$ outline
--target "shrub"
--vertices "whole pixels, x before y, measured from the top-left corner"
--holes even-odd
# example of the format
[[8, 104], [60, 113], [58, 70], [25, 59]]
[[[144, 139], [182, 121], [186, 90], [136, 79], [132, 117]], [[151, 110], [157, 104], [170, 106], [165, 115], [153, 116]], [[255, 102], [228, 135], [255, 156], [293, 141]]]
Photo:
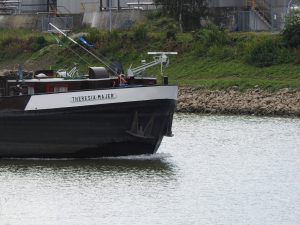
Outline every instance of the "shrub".
[[112, 31], [108, 33], [109, 39], [110, 40], [119, 40], [120, 38], [120, 31], [118, 30], [112, 30]]
[[152, 20], [157, 19], [161, 17], [162, 17], [162, 12], [158, 10], [154, 10], [156, 11], [149, 11], [146, 16], [148, 20]]
[[38, 36], [36, 39], [37, 44], [40, 46], [44, 47], [45, 46], [47, 42], [44, 36]]
[[176, 40], [176, 38], [177, 34], [175, 30], [171, 30], [167, 31], [166, 35], [166, 39]]
[[138, 41], [143, 41], [147, 40], [148, 35], [148, 31], [145, 24], [144, 23], [141, 23], [137, 24], [134, 28], [133, 33], [134, 31], [133, 35], [135, 40]]
[[149, 28], [153, 31], [160, 32], [166, 32], [170, 30], [173, 30], [177, 32], [180, 31], [178, 24], [174, 19], [166, 17], [161, 17], [147, 24]]
[[272, 37], [269, 37], [265, 38], [254, 41], [248, 45], [247, 50], [246, 57], [246, 61], [250, 64], [259, 67], [265, 67], [277, 64], [286, 63], [290, 61], [291, 57], [289, 53], [288, 49], [284, 48], [280, 39], [277, 39]]
[[100, 37], [100, 33], [97, 29], [93, 28], [91, 28], [90, 30], [89, 28], [88, 35], [86, 37], [89, 42], [92, 43], [97, 43], [99, 41]]
[[47, 42], [45, 38], [42, 36], [39, 36], [35, 37], [29, 38], [28, 42], [29, 42], [30, 47], [32, 51], [37, 51], [46, 46]]
[[214, 25], [211, 25], [206, 28], [200, 30], [194, 33], [194, 40], [198, 42], [200, 42], [208, 46], [215, 45], [224, 45], [229, 44], [230, 40], [230, 39], [229, 35], [227, 31], [218, 27]]
[[300, 64], [300, 49], [296, 50], [293, 54], [294, 54], [293, 59], [294, 57], [294, 63], [296, 64]]
[[26, 43], [22, 42], [23, 41], [19, 41], [17, 42], [13, 42], [6, 46], [2, 51], [3, 51], [2, 53], [3, 55], [2, 56], [7, 59], [10, 59], [15, 57], [27, 50], [27, 48]]
[[290, 14], [286, 19], [286, 23], [285, 27], [283, 31], [283, 37], [286, 43], [289, 47], [296, 47], [296, 48], [300, 47], [300, 10], [295, 10], [290, 13]]
[[231, 39], [227, 31], [218, 27], [214, 25], [209, 25], [208, 27], [201, 29], [197, 31], [193, 32], [193, 38], [195, 42], [195, 50], [196, 55], [201, 57], [207, 55], [207, 56], [222, 60], [232, 58], [234, 54], [234, 51], [230, 49], [232, 47], [228, 46], [231, 42]]

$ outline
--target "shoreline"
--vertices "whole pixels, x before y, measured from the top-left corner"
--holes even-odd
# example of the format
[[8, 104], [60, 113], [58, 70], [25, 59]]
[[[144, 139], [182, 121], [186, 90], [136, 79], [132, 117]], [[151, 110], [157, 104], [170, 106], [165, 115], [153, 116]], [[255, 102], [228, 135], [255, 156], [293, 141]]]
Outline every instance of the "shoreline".
[[271, 91], [259, 89], [250, 89], [245, 91], [241, 91], [234, 87], [226, 90], [212, 90], [188, 87], [180, 87], [177, 106], [177, 112], [188, 113], [222, 114], [241, 115], [277, 116], [285, 116], [300, 117], [300, 91], [286, 88], [276, 91]]

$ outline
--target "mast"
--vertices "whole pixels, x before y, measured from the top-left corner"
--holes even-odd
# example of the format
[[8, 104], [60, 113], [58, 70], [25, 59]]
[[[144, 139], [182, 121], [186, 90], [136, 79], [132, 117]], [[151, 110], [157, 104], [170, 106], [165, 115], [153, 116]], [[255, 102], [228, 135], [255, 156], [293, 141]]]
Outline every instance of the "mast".
[[51, 23], [48, 24], [52, 27], [68, 39], [73, 43], [80, 47], [82, 49], [86, 52], [88, 53], [100, 62], [105, 65], [105, 68], [106, 66], [108, 70], [110, 70], [113, 74], [117, 73], [106, 63], [108, 62], [106, 62], [100, 58], [95, 54], [94, 53], [83, 46], [70, 37], [64, 32], [57, 27]]

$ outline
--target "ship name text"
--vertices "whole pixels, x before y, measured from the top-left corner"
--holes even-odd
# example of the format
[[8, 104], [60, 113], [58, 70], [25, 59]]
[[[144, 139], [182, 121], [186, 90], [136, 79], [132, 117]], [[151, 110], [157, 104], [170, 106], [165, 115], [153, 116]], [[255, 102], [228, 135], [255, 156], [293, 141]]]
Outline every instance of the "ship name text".
[[116, 99], [117, 97], [116, 95], [111, 93], [107, 93], [107, 94], [90, 95], [84, 96], [80, 96], [72, 97], [72, 103], [84, 102], [95, 101], [109, 100]]

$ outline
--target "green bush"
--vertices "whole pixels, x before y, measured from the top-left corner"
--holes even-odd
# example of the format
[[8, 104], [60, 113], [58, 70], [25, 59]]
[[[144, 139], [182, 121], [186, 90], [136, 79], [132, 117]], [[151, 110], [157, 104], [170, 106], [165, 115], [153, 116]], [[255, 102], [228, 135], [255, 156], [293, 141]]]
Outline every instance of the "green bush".
[[1, 40], [0, 43], [1, 52], [0, 53], [0, 58], [6, 59], [10, 59], [15, 57], [23, 53], [24, 52], [34, 52], [39, 50], [45, 47], [48, 43], [44, 36], [30, 36], [26, 38], [21, 38], [5, 37], [7, 38]]
[[175, 30], [173, 31], [179, 32], [180, 31], [178, 23], [173, 19], [172, 18], [164, 17], [160, 17], [155, 20], [147, 22], [147, 26], [149, 30], [157, 32], [166, 32], [170, 30]]
[[296, 64], [300, 64], [300, 49], [296, 50], [293, 54], [294, 54], [293, 59], [294, 57], [294, 63]]
[[291, 58], [290, 53], [288, 49], [284, 48], [280, 39], [277, 39], [272, 37], [269, 37], [257, 40], [256, 40], [251, 43], [247, 46], [246, 53], [246, 61], [251, 65], [253, 65], [259, 67], [265, 67], [278, 64], [287, 63], [291, 60]]
[[283, 31], [283, 37], [286, 43], [289, 47], [293, 47], [298, 48], [300, 47], [300, 10], [293, 10], [287, 18], [285, 27]]
[[227, 31], [218, 27], [214, 25], [211, 25], [206, 28], [201, 29], [198, 31], [194, 33], [194, 39], [196, 42], [200, 42], [208, 46], [215, 45], [226, 45], [230, 43], [230, 37]]
[[0, 45], [2, 50], [4, 48], [5, 48], [11, 44], [12, 43], [19, 42], [19, 39], [15, 38], [6, 37], [6, 38], [1, 39]]
[[90, 30], [89, 28], [88, 33], [86, 37], [87, 41], [89, 41], [91, 43], [95, 43], [99, 42], [100, 37], [100, 33], [97, 29], [93, 28], [91, 29]]
[[23, 41], [19, 41], [17, 42], [13, 42], [8, 45], [3, 49], [2, 54], [1, 54], [3, 58], [10, 59], [15, 57], [27, 50], [27, 48], [26, 43], [22, 42]]
[[38, 36], [36, 39], [37, 44], [40, 46], [44, 47], [45, 46], [47, 42], [44, 36]]
[[119, 40], [121, 35], [120, 36], [120, 31], [118, 30], [112, 30], [112, 31], [108, 33], [108, 36], [109, 40], [113, 40], [118, 41]]
[[138, 24], [134, 27], [133, 34], [134, 40], [139, 41], [143, 41], [147, 40], [148, 36], [148, 31], [146, 25], [144, 23], [140, 23]]
[[41, 49], [46, 46], [47, 42], [46, 39], [42, 36], [36, 36], [38, 37], [33, 37], [29, 38], [29, 40], [27, 41], [29, 45], [31, 50], [33, 51], [37, 51]]
[[166, 39], [170, 39], [175, 41], [176, 40], [177, 32], [174, 30], [170, 30], [168, 31], [167, 31], [166, 35]]
[[149, 11], [146, 16], [148, 20], [154, 20], [159, 18], [162, 17], [162, 12], [158, 10], [153, 10], [155, 11]]
[[193, 32], [193, 38], [195, 45], [194, 51], [196, 55], [201, 57], [206, 56], [217, 59], [222, 60], [233, 58], [235, 54], [235, 49], [230, 49], [232, 48], [231, 43], [231, 38], [229, 34], [226, 30], [220, 28], [214, 25], [209, 25], [208, 27], [201, 29], [197, 31]]

